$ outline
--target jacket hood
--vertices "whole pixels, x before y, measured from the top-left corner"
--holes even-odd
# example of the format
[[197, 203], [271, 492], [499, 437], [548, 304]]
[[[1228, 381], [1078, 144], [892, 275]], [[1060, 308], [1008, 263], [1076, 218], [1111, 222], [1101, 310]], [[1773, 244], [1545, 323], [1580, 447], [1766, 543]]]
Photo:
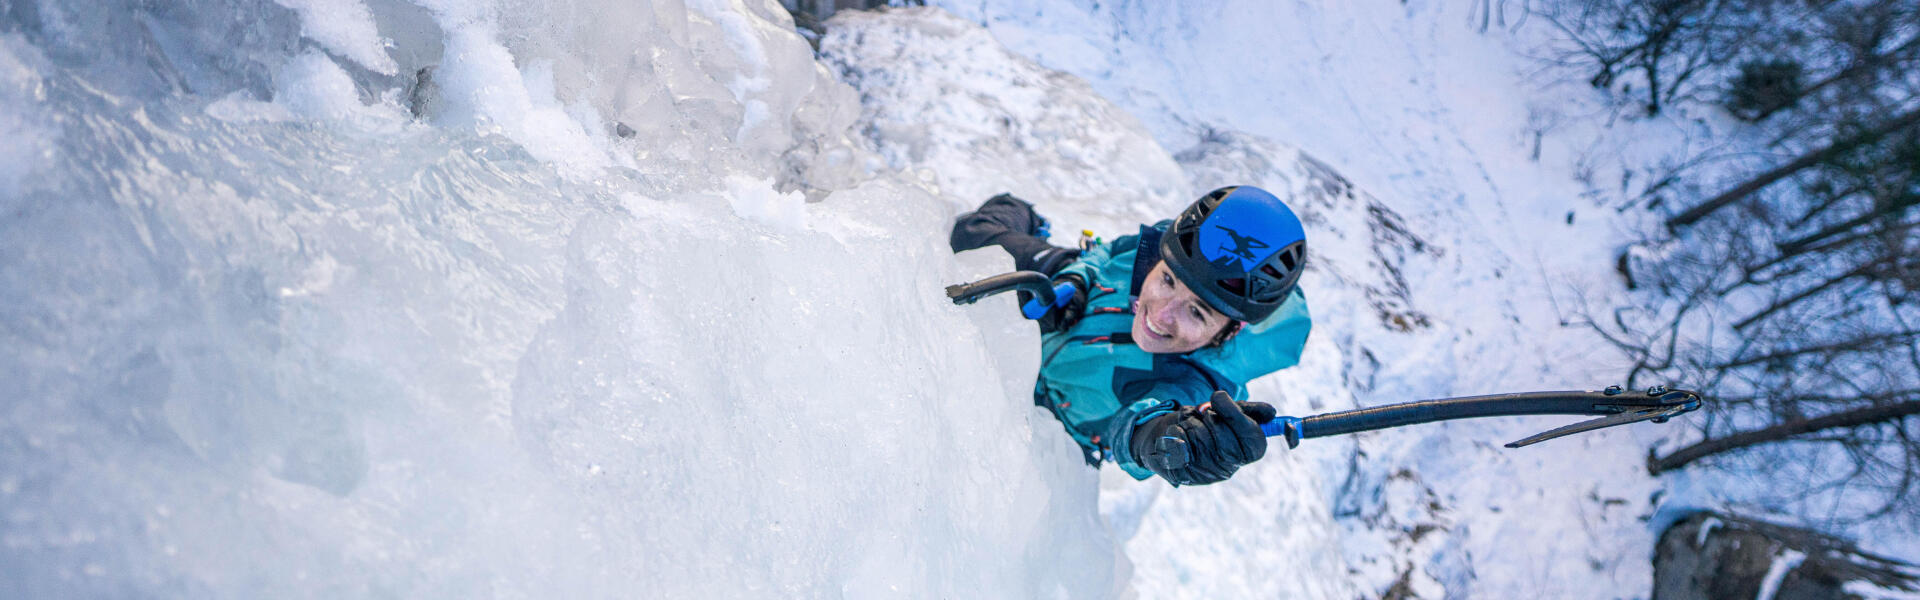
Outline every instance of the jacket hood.
[[[1191, 353], [1187, 356], [1197, 363], [1242, 386], [1256, 378], [1297, 364], [1311, 328], [1311, 323], [1303, 292], [1297, 286], [1282, 305], [1267, 319], [1248, 326], [1226, 343], [1216, 348], [1204, 348]], [[1236, 393], [1235, 397], [1244, 397], [1243, 393]]]

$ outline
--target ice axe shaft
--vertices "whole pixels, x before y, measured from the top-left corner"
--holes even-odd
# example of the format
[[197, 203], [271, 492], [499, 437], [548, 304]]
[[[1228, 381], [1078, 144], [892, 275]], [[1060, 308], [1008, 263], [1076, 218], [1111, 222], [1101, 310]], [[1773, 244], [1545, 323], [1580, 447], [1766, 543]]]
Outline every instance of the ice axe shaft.
[[1316, 415], [1303, 418], [1283, 416], [1263, 425], [1262, 430], [1268, 437], [1285, 437], [1290, 448], [1297, 446], [1300, 440], [1433, 422], [1468, 418], [1535, 415], [1586, 415], [1603, 417], [1558, 428], [1506, 444], [1512, 449], [1572, 434], [1643, 421], [1665, 422], [1669, 418], [1699, 409], [1702, 397], [1693, 391], [1655, 387], [1643, 392], [1627, 392], [1616, 386], [1602, 391], [1557, 391], [1516, 393], [1418, 401]]

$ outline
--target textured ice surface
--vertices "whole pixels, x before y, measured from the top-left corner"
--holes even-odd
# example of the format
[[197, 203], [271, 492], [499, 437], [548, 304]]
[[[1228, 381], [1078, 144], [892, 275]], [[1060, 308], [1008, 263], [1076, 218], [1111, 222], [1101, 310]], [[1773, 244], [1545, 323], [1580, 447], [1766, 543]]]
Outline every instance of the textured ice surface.
[[0, 34], [0, 105], [8, 108], [0, 114], [0, 198], [16, 197], [22, 184], [49, 163], [58, 130], [48, 126], [49, 107], [45, 105], [45, 92], [41, 73], [45, 68], [45, 60], [40, 51], [15, 35]]
[[[0, 597], [1100, 597], [1113, 591], [1124, 564], [1098, 516], [1094, 474], [1028, 399], [1037, 340], [1006, 299], [956, 309], [940, 293], [943, 285], [1009, 268], [1003, 257], [953, 257], [943, 241], [956, 201], [935, 197], [917, 177], [879, 169], [846, 131], [859, 111], [854, 93], [819, 67], [773, 3], [562, 5], [551, 9], [438, 2], [419, 10], [372, 2], [381, 32], [391, 38], [398, 78], [300, 41], [307, 15], [266, 3], [116, 7], [134, 20], [93, 19], [93, 7], [44, 2], [13, 13], [0, 64], [8, 178], [0, 206], [0, 379], [7, 381], [0, 442]], [[430, 63], [440, 112], [407, 121], [407, 79]], [[143, 35], [166, 40], [155, 46], [87, 43]], [[238, 60], [207, 58], [221, 40]]]

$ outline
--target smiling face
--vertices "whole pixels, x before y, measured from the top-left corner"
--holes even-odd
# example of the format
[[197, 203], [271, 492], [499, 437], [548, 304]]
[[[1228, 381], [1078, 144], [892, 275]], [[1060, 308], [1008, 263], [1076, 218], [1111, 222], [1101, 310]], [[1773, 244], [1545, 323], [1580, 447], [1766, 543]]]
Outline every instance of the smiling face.
[[1151, 270], [1139, 290], [1131, 334], [1134, 341], [1142, 350], [1152, 353], [1186, 353], [1209, 344], [1232, 320], [1212, 309], [1174, 276], [1162, 260]]

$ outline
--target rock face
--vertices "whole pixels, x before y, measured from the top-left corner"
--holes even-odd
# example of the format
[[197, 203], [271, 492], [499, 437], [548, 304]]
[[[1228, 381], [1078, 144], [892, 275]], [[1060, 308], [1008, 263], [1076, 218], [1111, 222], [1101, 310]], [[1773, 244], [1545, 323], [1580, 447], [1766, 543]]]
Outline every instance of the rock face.
[[1920, 587], [1920, 569], [1900, 561], [1864, 553], [1849, 542], [1806, 529], [1771, 524], [1733, 516], [1702, 512], [1687, 517], [1670, 526], [1659, 539], [1654, 560], [1654, 600], [1697, 600], [1739, 598], [1789, 600], [1911, 598]]

